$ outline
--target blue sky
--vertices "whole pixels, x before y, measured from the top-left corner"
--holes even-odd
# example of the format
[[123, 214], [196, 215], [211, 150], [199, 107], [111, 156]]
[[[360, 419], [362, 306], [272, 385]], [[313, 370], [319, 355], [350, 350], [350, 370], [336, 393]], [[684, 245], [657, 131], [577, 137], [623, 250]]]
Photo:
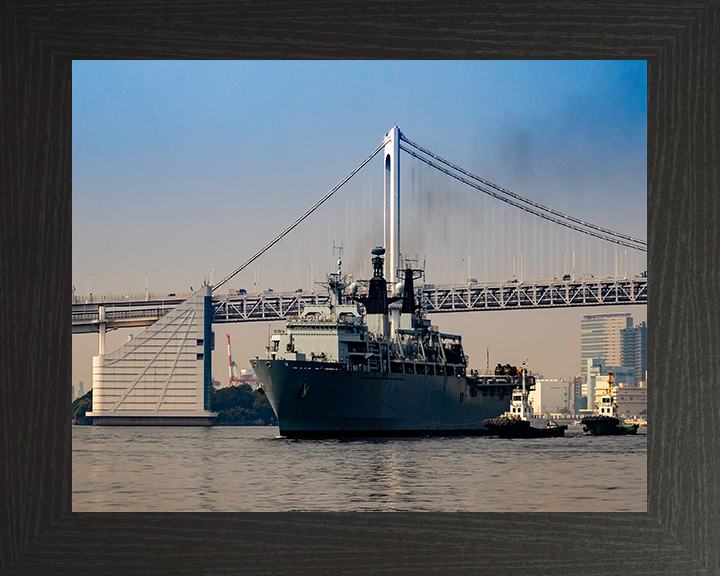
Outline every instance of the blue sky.
[[646, 238], [647, 138], [647, 74], [645, 61], [553, 62], [403, 61], [323, 62], [96, 62], [73, 62], [73, 283], [80, 294], [86, 293], [88, 273], [93, 273], [93, 293], [142, 293], [148, 271], [152, 291], [181, 292], [213, 273], [216, 281], [239, 265], [327, 192], [377, 146], [394, 123], [412, 140], [478, 175], [553, 208], [627, 234]]

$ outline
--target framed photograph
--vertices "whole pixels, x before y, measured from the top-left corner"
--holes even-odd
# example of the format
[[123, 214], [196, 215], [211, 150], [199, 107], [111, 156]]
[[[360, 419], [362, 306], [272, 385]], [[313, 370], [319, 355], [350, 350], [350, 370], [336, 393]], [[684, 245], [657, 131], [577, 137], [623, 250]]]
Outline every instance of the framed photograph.
[[[569, 7], [553, 3], [519, 10], [496, 5], [468, 10], [446, 6], [438, 28], [438, 13], [425, 4], [406, 12], [347, 5], [316, 13], [295, 7], [279, 7], [270, 13], [260, 5], [190, 7], [144, 6], [142, 13], [115, 6], [39, 8], [11, 5], [2, 8], [3, 150], [2, 172], [9, 201], [3, 211], [3, 347], [6, 351], [3, 372], [5, 474], [5, 517], [0, 564], [9, 572], [125, 573], [138, 570], [173, 573], [339, 573], [384, 571], [413, 572], [572, 574], [624, 570], [656, 574], [713, 573], [720, 563], [716, 549], [718, 506], [711, 493], [717, 438], [693, 427], [712, 420], [715, 407], [713, 352], [717, 347], [715, 305], [701, 280], [716, 273], [712, 236], [718, 220], [712, 203], [717, 186], [713, 117], [716, 5]], [[74, 283], [75, 215], [104, 196], [74, 195], [82, 170], [72, 170], [81, 141], [75, 139], [74, 64], [90, 60], [168, 59], [272, 60], [277, 58], [431, 60], [541, 58], [548, 61], [647, 61], [647, 260], [633, 269], [649, 286], [647, 372], [654, 382], [647, 388], [647, 431], [646, 508], [550, 510], [543, 507], [495, 510], [464, 506], [463, 492], [477, 502], [483, 491], [466, 484], [451, 507], [343, 509], [299, 505], [287, 511], [250, 511], [181, 513], [165, 511], [122, 513], [74, 510], [73, 431], [69, 422], [73, 351], [66, 297]], [[507, 257], [526, 253], [521, 223], [510, 232], [515, 247], [504, 253], [500, 284], [519, 279], [520, 263]], [[460, 264], [448, 271], [448, 283], [473, 286], [481, 268], [461, 258]], [[564, 282], [566, 250], [555, 243], [549, 279]], [[402, 362], [402, 375], [426, 376], [438, 366], [426, 358], [424, 362]], [[421, 160], [415, 157], [412, 174], [416, 214], [422, 209]], [[595, 256], [603, 277], [617, 276], [612, 250]], [[453, 378], [468, 378], [447, 353], [464, 353], [447, 344], [444, 365], [453, 365]], [[511, 138], [505, 151], [521, 163], [526, 146]], [[148, 199], [141, 195], [115, 210], [139, 211]], [[134, 97], [129, 79], [126, 94], [112, 94], [119, 106], [129, 106]], [[473, 359], [490, 372], [490, 362], [477, 341]], [[409, 129], [407, 139], [442, 157], [436, 143], [416, 140]], [[486, 495], [511, 502], [513, 491], [494, 490]], [[264, 324], [260, 345], [272, 347], [273, 337]], [[294, 285], [305, 284], [307, 271], [294, 270]], [[207, 503], [218, 487], [206, 476]], [[117, 90], [117, 76], [106, 77], [105, 90]], [[156, 161], [138, 147], [138, 159], [149, 164]], [[104, 223], [110, 227], [120, 213], [108, 212]], [[418, 255], [427, 248], [415, 229]], [[216, 340], [216, 356], [223, 356], [223, 338]], [[194, 338], [194, 346], [205, 346], [205, 338]], [[518, 368], [522, 361], [497, 361]], [[165, 298], [178, 290], [167, 285]], [[494, 382], [493, 394], [505, 392]]]

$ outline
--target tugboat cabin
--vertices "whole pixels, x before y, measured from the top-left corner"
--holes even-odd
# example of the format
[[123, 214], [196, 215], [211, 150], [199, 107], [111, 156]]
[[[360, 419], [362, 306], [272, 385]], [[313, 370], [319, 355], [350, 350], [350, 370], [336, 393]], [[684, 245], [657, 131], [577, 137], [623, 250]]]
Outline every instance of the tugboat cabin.
[[600, 415], [608, 415], [608, 416], [612, 415], [612, 400], [610, 396], [603, 396], [601, 399], [601, 405], [599, 409]]

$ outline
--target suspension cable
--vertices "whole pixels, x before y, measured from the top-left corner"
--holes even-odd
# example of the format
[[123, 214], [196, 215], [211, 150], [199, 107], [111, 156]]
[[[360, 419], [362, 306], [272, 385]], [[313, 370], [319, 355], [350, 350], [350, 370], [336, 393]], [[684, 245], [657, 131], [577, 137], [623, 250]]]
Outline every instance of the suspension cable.
[[380, 150], [384, 148], [385, 143], [381, 143], [375, 151], [341, 181], [305, 213], [279, 235], [234, 271], [213, 287], [213, 291], [220, 287], [253, 262], [279, 241], [290, 232], [325, 202], [376, 155]]
[[647, 252], [647, 247], [633, 245], [619, 239], [602, 235], [592, 231], [583, 229], [562, 220], [547, 215], [541, 212], [531, 209], [476, 184], [441, 167], [427, 159], [422, 157], [403, 146], [399, 146], [399, 148], [412, 156], [434, 168], [454, 178], [463, 183], [510, 205], [529, 213], [557, 224], [588, 235], [637, 250]]
[[[416, 144], [408, 140], [401, 131], [400, 138], [418, 150], [444, 164], [463, 174], [515, 199], [530, 205], [536, 208], [552, 214], [557, 217], [563, 218], [589, 228], [620, 238], [643, 245], [646, 251], [647, 243], [646, 241], [629, 236], [586, 222], [544, 206], [540, 204], [520, 196], [512, 192], [468, 172], [458, 167]], [[617, 242], [623, 245], [628, 245]]]

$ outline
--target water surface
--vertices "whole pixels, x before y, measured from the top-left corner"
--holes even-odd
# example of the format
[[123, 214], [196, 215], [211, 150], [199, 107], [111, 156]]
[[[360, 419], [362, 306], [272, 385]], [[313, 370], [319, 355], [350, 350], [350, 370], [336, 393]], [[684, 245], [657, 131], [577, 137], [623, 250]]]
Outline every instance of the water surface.
[[187, 512], [210, 511], [394, 511], [497, 512], [520, 511], [566, 512], [645, 512], [647, 508], [647, 428], [641, 428], [638, 436], [607, 437], [583, 436], [579, 426], [571, 427], [564, 438], [510, 440], [493, 437], [462, 437], [294, 440], [279, 437], [277, 427], [109, 427], [73, 426], [73, 511], [183, 511]]

